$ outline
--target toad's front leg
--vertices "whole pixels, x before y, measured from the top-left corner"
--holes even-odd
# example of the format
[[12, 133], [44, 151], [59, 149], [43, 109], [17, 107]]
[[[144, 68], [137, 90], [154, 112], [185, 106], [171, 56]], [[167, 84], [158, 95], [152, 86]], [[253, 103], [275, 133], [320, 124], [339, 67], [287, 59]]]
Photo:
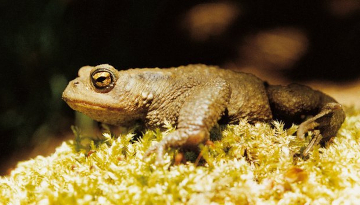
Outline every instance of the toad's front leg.
[[206, 142], [209, 138], [209, 131], [217, 122], [221, 117], [227, 106], [231, 95], [231, 90], [229, 85], [223, 79], [217, 78], [203, 85], [192, 88], [191, 93], [182, 106], [179, 113], [177, 129], [168, 135], [159, 143], [149, 148], [145, 155], [148, 156], [153, 153], [156, 153], [157, 157], [157, 163], [162, 164], [164, 152], [168, 147], [196, 147], [200, 144]]

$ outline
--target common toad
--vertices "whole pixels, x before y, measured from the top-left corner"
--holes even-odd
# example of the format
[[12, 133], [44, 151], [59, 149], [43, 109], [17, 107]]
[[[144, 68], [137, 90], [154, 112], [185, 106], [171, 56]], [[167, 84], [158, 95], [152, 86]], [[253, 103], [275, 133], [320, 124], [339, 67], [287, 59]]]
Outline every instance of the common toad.
[[[302, 138], [309, 131], [313, 131], [314, 135], [312, 141], [301, 154], [305, 157], [314, 145], [325, 142], [335, 136], [345, 118], [345, 114], [340, 104], [335, 101], [332, 97], [303, 85], [291, 84], [286, 86], [274, 85], [269, 85], [252, 74], [231, 71], [212, 66], [198, 64], [164, 69], [154, 68], [133, 69], [118, 71], [110, 65], [104, 64], [93, 67], [84, 65], [79, 71], [78, 77], [69, 83], [63, 94], [63, 98], [71, 108], [87, 115], [97, 121], [109, 124], [127, 126], [140, 121], [148, 128], [161, 127], [167, 122], [176, 125], [176, 130], [168, 135], [160, 142], [148, 150], [147, 155], [157, 152], [157, 162], [161, 162], [166, 147], [195, 147], [209, 139], [209, 131], [217, 123], [237, 123], [240, 119], [245, 118], [250, 122], [263, 121], [269, 121], [276, 119], [290, 122], [301, 123], [297, 132], [297, 137]], [[305, 120], [306, 115], [311, 117]]]

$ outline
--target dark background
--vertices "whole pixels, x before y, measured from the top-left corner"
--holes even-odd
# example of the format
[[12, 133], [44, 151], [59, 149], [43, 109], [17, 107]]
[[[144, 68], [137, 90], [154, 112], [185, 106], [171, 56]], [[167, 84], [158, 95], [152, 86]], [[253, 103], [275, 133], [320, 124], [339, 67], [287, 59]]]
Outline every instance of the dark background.
[[[215, 64], [240, 70], [244, 67], [251, 67], [255, 69], [273, 69], [285, 78], [297, 81], [317, 79], [339, 82], [350, 81], [358, 77], [360, 72], [360, 6], [357, 0], [328, 1], [312, 0], [297, 1], [279, 0], [202, 1], [195, 0], [187, 1], [159, 0], [155, 1], [133, 0], [115, 0], [111, 1], [89, 0], [49, 0], [15, 1], [1, 1], [0, 24], [1, 105], [0, 126], [0, 174], [8, 173], [15, 160], [28, 158], [36, 147], [51, 147], [54, 141], [60, 142], [71, 135], [70, 125], [74, 124], [74, 113], [61, 99], [61, 94], [68, 81], [76, 77], [77, 71], [81, 66], [108, 63], [119, 69], [126, 69], [132, 67], [168, 67], [196, 63]], [[279, 51], [278, 46], [284, 50], [274, 57], [271, 51]], [[41, 149], [40, 154], [47, 153]]]

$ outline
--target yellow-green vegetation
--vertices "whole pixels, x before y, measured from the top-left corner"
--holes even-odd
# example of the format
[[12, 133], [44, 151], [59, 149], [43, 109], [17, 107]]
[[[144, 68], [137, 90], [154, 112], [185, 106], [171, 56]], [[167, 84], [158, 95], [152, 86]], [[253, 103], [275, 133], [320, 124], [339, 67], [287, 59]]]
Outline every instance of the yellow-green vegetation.
[[303, 141], [295, 138], [296, 126], [286, 129], [278, 121], [271, 124], [259, 123], [252, 125], [243, 120], [237, 125], [231, 125], [216, 128], [212, 135], [214, 144], [201, 147], [203, 158], [196, 165], [194, 162], [197, 155], [193, 153], [185, 153], [189, 161], [184, 164], [172, 165], [174, 156], [178, 151], [170, 149], [165, 156], [165, 165], [155, 166], [155, 155], [143, 160], [143, 154], [153, 144], [162, 139], [171, 128], [165, 132], [155, 131], [148, 131], [139, 140], [132, 140], [133, 134], [122, 135], [116, 138], [105, 133], [102, 141], [92, 141], [86, 146], [85, 139], [75, 130], [76, 140], [62, 143], [53, 155], [46, 157], [39, 156], [34, 159], [20, 163], [10, 176], [0, 178], [0, 202], [4, 204], [211, 204], [279, 204], [357, 204], [360, 198], [360, 110], [347, 109], [347, 118], [337, 136], [323, 148], [316, 147], [307, 160], [293, 157], [310, 139]]

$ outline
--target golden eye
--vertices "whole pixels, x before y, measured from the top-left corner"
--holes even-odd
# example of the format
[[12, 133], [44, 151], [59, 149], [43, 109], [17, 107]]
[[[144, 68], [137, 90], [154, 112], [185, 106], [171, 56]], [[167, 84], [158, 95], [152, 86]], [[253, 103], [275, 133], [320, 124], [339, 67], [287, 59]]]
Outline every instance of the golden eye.
[[111, 90], [114, 87], [115, 83], [115, 75], [108, 69], [104, 68], [100, 68], [95, 70], [91, 73], [91, 81], [94, 87], [98, 89], [98, 91], [103, 92], [107, 92]]

